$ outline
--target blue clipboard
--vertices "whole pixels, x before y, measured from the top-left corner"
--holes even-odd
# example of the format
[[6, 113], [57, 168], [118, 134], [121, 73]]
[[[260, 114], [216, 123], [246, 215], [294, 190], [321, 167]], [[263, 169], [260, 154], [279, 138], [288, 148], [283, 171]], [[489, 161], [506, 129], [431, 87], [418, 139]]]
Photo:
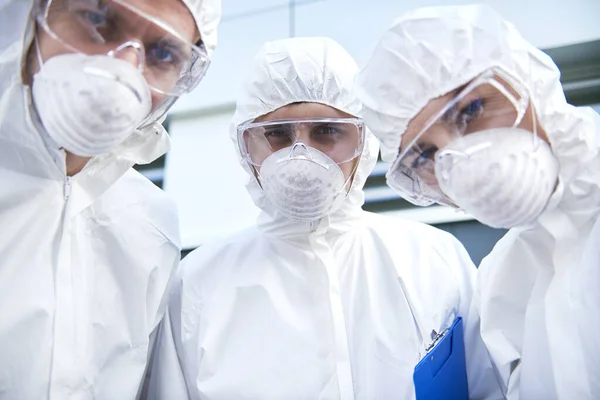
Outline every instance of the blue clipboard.
[[457, 400], [468, 399], [468, 391], [463, 333], [462, 318], [458, 317], [447, 332], [439, 339], [435, 345], [417, 365], [414, 371], [413, 377], [417, 400], [431, 400], [448, 399]]

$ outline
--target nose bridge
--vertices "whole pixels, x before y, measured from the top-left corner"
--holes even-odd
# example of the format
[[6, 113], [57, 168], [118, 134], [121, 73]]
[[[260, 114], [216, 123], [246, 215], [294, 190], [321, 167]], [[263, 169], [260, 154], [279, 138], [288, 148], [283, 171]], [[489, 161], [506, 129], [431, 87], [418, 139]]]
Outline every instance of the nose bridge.
[[437, 121], [433, 124], [424, 132], [422, 136], [437, 135], [448, 135], [453, 133], [456, 129], [455, 125], [453, 121], [441, 119]]
[[139, 41], [135, 40], [128, 40], [109, 52], [108, 56], [121, 59], [130, 63], [141, 71], [143, 71], [145, 55], [144, 47]]
[[301, 142], [305, 144], [310, 145], [310, 124], [306, 123], [297, 123], [294, 127], [293, 129], [295, 137], [294, 138], [295, 142]]
[[299, 141], [297, 140], [292, 146], [290, 150], [289, 156], [292, 157], [305, 156], [303, 157], [309, 156], [310, 152], [307, 145], [303, 141]]
[[446, 121], [439, 120], [431, 126], [416, 139], [418, 144], [426, 143], [430, 146], [433, 146], [440, 149], [446, 146], [447, 144], [461, 136], [459, 128], [453, 124]]
[[456, 130], [458, 114], [457, 110], [453, 108], [447, 111], [447, 112], [434, 122], [430, 128], [430, 130], [439, 130], [443, 129], [449, 132]]

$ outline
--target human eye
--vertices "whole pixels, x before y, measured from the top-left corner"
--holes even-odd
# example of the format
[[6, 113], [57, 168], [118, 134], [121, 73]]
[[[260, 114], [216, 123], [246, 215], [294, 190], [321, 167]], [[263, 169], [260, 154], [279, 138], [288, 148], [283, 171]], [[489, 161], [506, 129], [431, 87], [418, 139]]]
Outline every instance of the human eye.
[[151, 65], [155, 65], [173, 67], [180, 67], [183, 65], [185, 57], [184, 52], [180, 45], [166, 41], [160, 41], [147, 50], [147, 56]]
[[473, 121], [479, 117], [483, 112], [484, 108], [484, 104], [482, 98], [477, 98], [467, 102], [465, 106], [460, 107], [460, 110], [457, 115], [458, 120], [457, 122], [462, 125], [467, 124]]
[[104, 26], [106, 23], [106, 16], [100, 12], [98, 12], [91, 10], [81, 10], [79, 13], [82, 18], [87, 22], [98, 28]]
[[263, 134], [266, 139], [272, 148], [280, 148], [285, 147], [291, 145], [292, 140], [290, 132], [290, 129], [280, 125], [273, 125], [275, 126], [266, 127]]
[[341, 130], [337, 127], [333, 125], [323, 125], [318, 128], [317, 132], [324, 135], [336, 135], [341, 133]]
[[410, 165], [411, 168], [416, 169], [420, 168], [427, 164], [428, 161], [433, 161], [435, 155], [438, 150], [437, 146], [428, 145], [423, 147], [419, 147], [413, 150], [413, 156]]
[[106, 26], [108, 21], [107, 12], [107, 7], [100, 2], [89, 0], [77, 0], [73, 1], [70, 1], [68, 6], [69, 12], [74, 13], [81, 22], [93, 27], [100, 28]]
[[108, 15], [107, 7], [100, 2], [88, 0], [78, 0], [69, 3], [69, 13], [74, 16], [74, 20], [82, 30], [77, 34], [82, 36], [87, 35], [88, 37], [96, 42], [105, 42], [106, 39], [104, 35], [109, 31], [109, 27], [111, 22]]
[[286, 136], [287, 136], [287, 131], [284, 129], [280, 127], [272, 127], [274, 128], [269, 128], [265, 130], [264, 136], [268, 138], [280, 138]]
[[320, 124], [315, 126], [311, 129], [312, 134], [318, 138], [325, 139], [325, 138], [330, 139], [338, 139], [344, 137], [346, 133], [342, 126], [338, 124], [329, 123]]

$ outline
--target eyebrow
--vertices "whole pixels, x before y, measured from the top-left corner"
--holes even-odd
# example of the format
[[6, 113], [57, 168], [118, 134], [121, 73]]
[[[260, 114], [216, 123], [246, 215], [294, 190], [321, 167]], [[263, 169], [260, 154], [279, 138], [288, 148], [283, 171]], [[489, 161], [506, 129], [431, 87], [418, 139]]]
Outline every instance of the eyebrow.
[[448, 93], [451, 93], [453, 97], [455, 97], [461, 92], [469, 85], [475, 80], [479, 77], [478, 76], [470, 80], [464, 84], [458, 87], [450, 92]]

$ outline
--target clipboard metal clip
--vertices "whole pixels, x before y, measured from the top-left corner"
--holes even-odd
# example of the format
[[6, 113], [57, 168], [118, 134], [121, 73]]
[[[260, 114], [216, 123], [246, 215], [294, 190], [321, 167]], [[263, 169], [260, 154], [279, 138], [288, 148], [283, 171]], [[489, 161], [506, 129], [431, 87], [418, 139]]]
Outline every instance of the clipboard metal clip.
[[449, 328], [446, 328], [445, 330], [440, 333], [438, 333], [434, 330], [432, 330], [431, 335], [432, 342], [425, 348], [426, 353], [429, 353], [436, 345], [446, 334], [449, 330]]

